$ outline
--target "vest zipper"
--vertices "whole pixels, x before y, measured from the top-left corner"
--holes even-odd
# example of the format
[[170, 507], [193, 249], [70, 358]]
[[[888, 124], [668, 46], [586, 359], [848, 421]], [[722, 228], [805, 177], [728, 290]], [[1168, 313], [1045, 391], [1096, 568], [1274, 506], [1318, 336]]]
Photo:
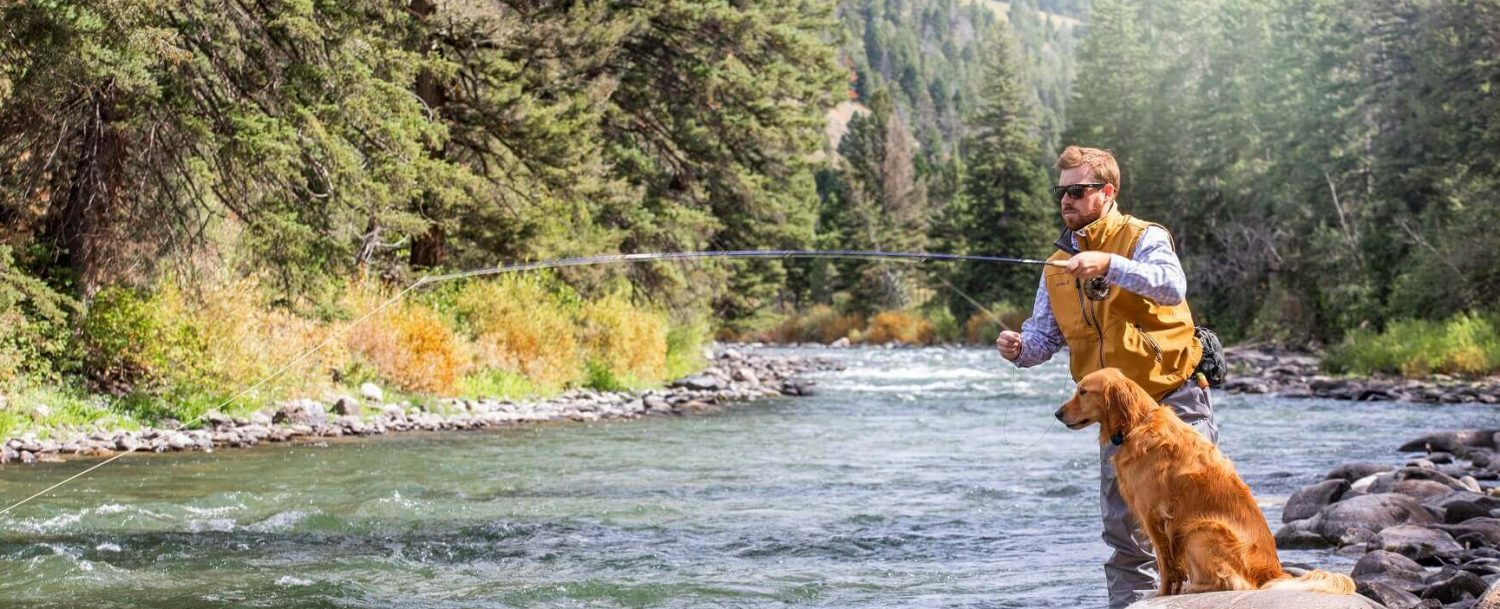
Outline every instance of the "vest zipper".
[[[1097, 314], [1085, 299], [1084, 293], [1080, 279], [1075, 278], [1075, 288], [1078, 295], [1080, 307], [1080, 311], [1086, 323], [1095, 329], [1099, 340], [1099, 350], [1098, 348], [1100, 368], [1106, 367], [1104, 352], [1105, 350], [1105, 337], [1097, 319]], [[1093, 318], [1091, 321], [1091, 313]]]
[[1162, 360], [1162, 351], [1159, 345], [1153, 337], [1152, 337], [1138, 325], [1132, 322], [1131, 325], [1135, 327], [1136, 330], [1151, 347], [1154, 353], [1156, 360], [1159, 364]]

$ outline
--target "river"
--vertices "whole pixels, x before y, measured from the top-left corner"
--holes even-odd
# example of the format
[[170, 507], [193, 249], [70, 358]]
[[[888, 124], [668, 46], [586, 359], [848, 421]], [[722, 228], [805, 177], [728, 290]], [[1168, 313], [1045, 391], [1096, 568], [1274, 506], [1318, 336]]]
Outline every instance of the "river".
[[[1069, 432], [1051, 414], [1073, 389], [1062, 363], [1016, 371], [989, 350], [817, 350], [846, 363], [848, 370], [819, 374], [816, 397], [770, 399], [703, 416], [541, 426], [500, 431], [415, 434], [205, 453], [134, 455], [0, 518], [0, 604], [27, 607], [349, 607], [394, 608], [569, 607], [1083, 607], [1104, 605], [1097, 497], [1096, 431]], [[1343, 461], [1397, 461], [1396, 445], [1423, 432], [1494, 424], [1494, 407], [1341, 402], [1216, 395], [1222, 443], [1276, 528], [1285, 497]], [[0, 495], [12, 501], [89, 465], [77, 462], [0, 469]], [[1347, 569], [1354, 558], [1330, 552], [1282, 552], [1283, 560]]]

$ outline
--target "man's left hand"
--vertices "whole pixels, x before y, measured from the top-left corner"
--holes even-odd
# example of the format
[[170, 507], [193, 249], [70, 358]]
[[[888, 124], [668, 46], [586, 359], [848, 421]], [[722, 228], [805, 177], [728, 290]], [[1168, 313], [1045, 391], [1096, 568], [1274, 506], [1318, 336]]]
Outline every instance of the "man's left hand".
[[1077, 254], [1070, 258], [1066, 271], [1073, 276], [1083, 279], [1089, 279], [1107, 274], [1110, 267], [1112, 257], [1109, 253], [1097, 251], [1085, 251]]

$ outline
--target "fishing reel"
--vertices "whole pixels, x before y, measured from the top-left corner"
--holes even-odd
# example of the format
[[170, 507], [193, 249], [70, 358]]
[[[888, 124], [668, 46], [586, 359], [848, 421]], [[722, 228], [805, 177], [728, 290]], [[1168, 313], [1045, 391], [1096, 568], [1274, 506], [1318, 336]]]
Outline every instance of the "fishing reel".
[[1084, 283], [1083, 289], [1085, 295], [1089, 300], [1099, 302], [1108, 298], [1110, 291], [1110, 286], [1104, 276], [1099, 276], [1088, 279]]

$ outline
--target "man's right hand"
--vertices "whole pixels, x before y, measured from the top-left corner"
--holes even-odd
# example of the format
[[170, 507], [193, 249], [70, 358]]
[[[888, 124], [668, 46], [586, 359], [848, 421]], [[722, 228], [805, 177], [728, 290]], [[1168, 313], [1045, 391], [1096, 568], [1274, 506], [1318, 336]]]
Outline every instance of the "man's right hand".
[[1019, 333], [1007, 330], [1000, 333], [996, 341], [996, 346], [1002, 356], [1006, 359], [1013, 362], [1020, 357], [1022, 349], [1021, 337]]

